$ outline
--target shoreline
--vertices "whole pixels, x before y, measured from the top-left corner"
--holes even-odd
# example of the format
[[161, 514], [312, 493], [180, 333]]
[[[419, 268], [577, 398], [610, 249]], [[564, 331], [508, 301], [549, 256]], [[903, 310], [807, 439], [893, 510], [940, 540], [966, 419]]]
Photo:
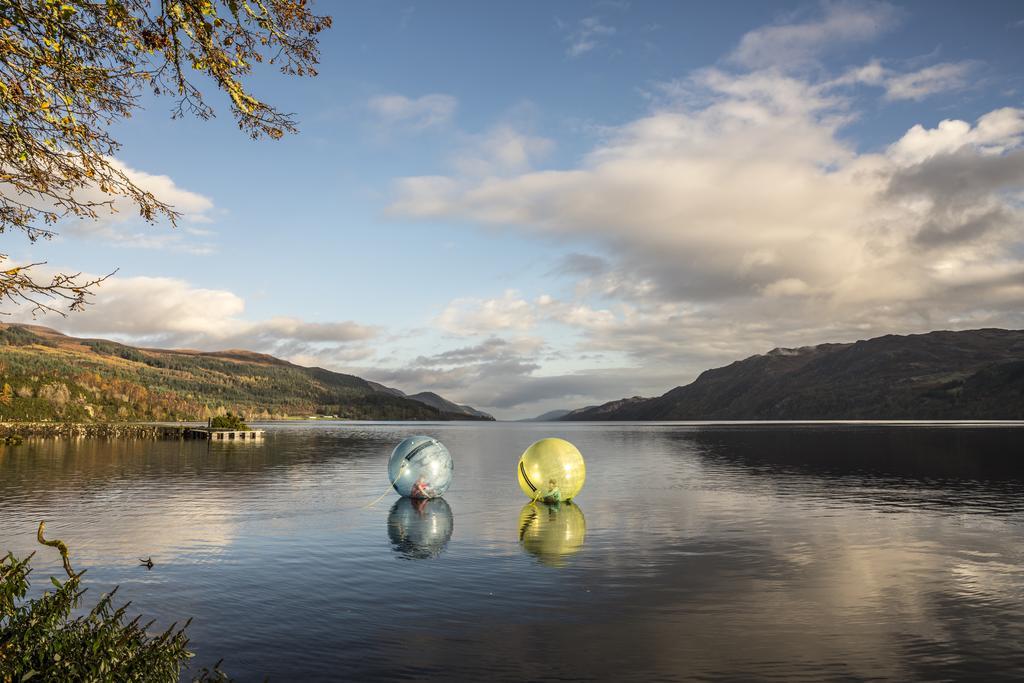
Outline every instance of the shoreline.
[[191, 427], [187, 424], [173, 425], [163, 425], [139, 423], [111, 423], [107, 422], [85, 423], [42, 422], [0, 422], [0, 444], [14, 444], [28, 438], [98, 438], [109, 439], [124, 438], [158, 440], [183, 438], [185, 431]]
[[[173, 440], [188, 438], [187, 431], [205, 427], [199, 420], [174, 423], [110, 422], [83, 423], [63, 422], [12, 422], [0, 421], [0, 445], [17, 445], [27, 439], [44, 438], [61, 438], [72, 439], [87, 438], [110, 439]], [[726, 420], [704, 421], [636, 421], [622, 420], [533, 422], [529, 421], [509, 421], [510, 424], [541, 424], [569, 428], [574, 426], [619, 427], [624, 425], [740, 428], [788, 427], [793, 428], [828, 427], [907, 427], [958, 428], [1024, 428], [1024, 420], [922, 420], [894, 419], [890, 420]], [[354, 425], [372, 423], [388, 424], [394, 422], [405, 424], [449, 424], [462, 421], [403, 421], [337, 420]], [[252, 424], [305, 424], [330, 420], [311, 420], [294, 418], [281, 420], [261, 420]], [[499, 423], [503, 421], [466, 420], [472, 423]]]

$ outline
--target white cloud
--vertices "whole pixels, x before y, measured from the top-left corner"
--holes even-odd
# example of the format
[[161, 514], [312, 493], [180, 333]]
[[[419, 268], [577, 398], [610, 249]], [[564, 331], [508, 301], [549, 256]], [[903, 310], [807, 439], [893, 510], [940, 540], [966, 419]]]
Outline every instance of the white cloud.
[[208, 213], [214, 209], [213, 201], [207, 197], [180, 187], [169, 176], [160, 174], [152, 174], [132, 168], [116, 160], [111, 159], [112, 163], [119, 168], [135, 183], [141, 188], [150, 192], [159, 199], [169, 204], [176, 210], [182, 214], [185, 222], [196, 222], [207, 223], [212, 221]]
[[446, 332], [461, 336], [484, 335], [503, 330], [528, 330], [534, 326], [535, 318], [531, 305], [514, 290], [508, 290], [499, 298], [485, 300], [469, 298], [457, 299], [449, 303], [435, 320], [435, 325]]
[[[217, 245], [208, 239], [204, 240], [195, 240], [189, 238], [197, 236], [189, 230], [165, 228], [146, 230], [134, 230], [129, 226], [102, 222], [93, 224], [76, 224], [66, 231], [69, 235], [94, 239], [100, 239], [109, 242], [110, 246], [120, 248], [165, 250], [200, 255], [206, 255], [217, 252]], [[204, 235], [197, 235], [204, 238], [215, 233], [209, 231]]]
[[[192, 238], [213, 236], [213, 231], [194, 228], [195, 224], [213, 223], [214, 202], [207, 196], [182, 188], [168, 175], [153, 174], [133, 168], [114, 158], [108, 156], [107, 160], [115, 170], [122, 173], [141, 190], [146, 191], [181, 214], [178, 229], [171, 229], [166, 220], [159, 220], [151, 227], [138, 215], [138, 207], [130, 199], [105, 193], [97, 187], [88, 187], [75, 193], [76, 199], [82, 202], [110, 203], [106, 206], [98, 206], [96, 219], [68, 217], [60, 221], [56, 227], [59, 232], [75, 237], [107, 241], [113, 246], [149, 249], [165, 249], [200, 254], [211, 253], [215, 245], [209, 240], [196, 240]], [[53, 205], [40, 196], [26, 201], [43, 210], [53, 210]]]
[[467, 178], [498, 177], [520, 174], [532, 169], [536, 162], [544, 158], [554, 146], [553, 140], [524, 132], [510, 124], [504, 123], [495, 126], [482, 133], [464, 136], [463, 143], [448, 161], [454, 172], [454, 177], [440, 175], [404, 178], [397, 181], [398, 197], [388, 208], [388, 213], [395, 215], [438, 212], [444, 212], [451, 196], [460, 192]]
[[49, 318], [33, 320], [27, 306], [13, 309], [8, 320], [55, 325], [68, 334], [114, 338], [134, 343], [171, 348], [192, 348], [202, 350], [244, 349], [271, 353], [289, 358], [314, 354], [320, 357], [337, 357], [344, 360], [367, 357], [365, 343], [378, 336], [379, 329], [350, 321], [310, 322], [292, 317], [278, 317], [255, 321], [244, 318], [245, 302], [238, 294], [225, 290], [198, 288], [181, 279], [160, 277], [115, 277], [103, 282], [95, 292], [94, 302], [83, 311], [74, 313], [63, 319]]
[[942, 120], [935, 128], [928, 129], [918, 123], [889, 148], [888, 155], [904, 166], [920, 163], [938, 155], [948, 155], [969, 147], [985, 155], [1001, 154], [1011, 149], [1020, 147], [1024, 141], [1024, 110], [1007, 107], [992, 111], [979, 118], [975, 127], [965, 121], [953, 119]]
[[421, 96], [417, 98], [411, 98], [398, 94], [390, 94], [373, 97], [367, 103], [368, 109], [384, 124], [405, 126], [412, 129], [423, 129], [447, 123], [453, 118], [458, 102], [455, 97], [445, 94], [434, 93]]
[[[820, 224], [852, 220], [841, 207], [864, 202], [863, 197], [878, 189], [847, 182], [847, 177], [826, 170], [851, 158], [851, 152], [834, 137], [834, 125], [814, 118], [823, 103], [813, 90], [792, 79], [761, 74], [735, 80], [713, 71], [701, 77], [719, 98], [701, 112], [660, 111], [625, 126], [610, 140], [590, 153], [580, 168], [563, 171], [538, 171], [504, 179], [488, 178], [476, 183], [450, 180], [442, 193], [419, 205], [411, 195], [400, 196], [397, 207], [419, 216], [459, 216], [473, 221], [520, 226], [535, 232], [567, 238], [599, 238], [639, 262], [653, 263], [725, 280], [747, 289], [768, 284], [786, 275], [813, 281], [813, 273], [801, 275], [801, 271], [830, 272], [845, 259], [833, 251], [843, 233], [812, 241]], [[754, 252], [765, 255], [758, 263], [749, 260]], [[705, 278], [713, 290], [720, 284]], [[783, 273], [788, 266], [797, 272]]]
[[914, 72], [891, 76], [885, 83], [886, 97], [891, 100], [920, 100], [939, 92], [961, 89], [968, 84], [968, 77], [974, 65], [968, 61], [959, 63], [943, 63], [930, 66]]
[[479, 135], [470, 136], [466, 144], [453, 158], [453, 165], [459, 173], [472, 176], [498, 175], [523, 172], [533, 167], [536, 161], [544, 158], [554, 146], [553, 140], [523, 132], [508, 124], [501, 124]]
[[818, 55], [828, 49], [843, 45], [868, 41], [893, 28], [899, 21], [900, 12], [890, 5], [881, 3], [847, 2], [823, 3], [821, 16], [801, 22], [792, 21], [758, 28], [744, 35], [730, 57], [730, 61], [740, 65], [753, 68], [801, 66], [816, 59]]
[[867, 85], [880, 86], [890, 77], [892, 72], [883, 66], [879, 60], [873, 60], [864, 66], [853, 68], [832, 83], [835, 85], [846, 85], [858, 83]]
[[399, 215], [440, 215], [446, 212], [451, 198], [459, 190], [459, 182], [449, 177], [439, 175], [437, 176], [421, 176], [400, 179], [396, 184], [398, 191], [398, 197], [388, 208], [389, 213]]
[[902, 72], [895, 69], [884, 67], [880, 60], [873, 60], [866, 65], [848, 70], [845, 74], [827, 83], [826, 89], [859, 84], [884, 88], [886, 99], [891, 101], [904, 100], [921, 100], [934, 94], [962, 89], [968, 86], [968, 77], [979, 65], [972, 61], [936, 64], [911, 72]]
[[568, 45], [565, 52], [569, 57], [576, 58], [597, 48], [603, 41], [616, 33], [616, 29], [611, 26], [604, 24], [601, 18], [596, 16], [592, 16], [581, 19], [574, 29], [567, 34], [566, 38]]

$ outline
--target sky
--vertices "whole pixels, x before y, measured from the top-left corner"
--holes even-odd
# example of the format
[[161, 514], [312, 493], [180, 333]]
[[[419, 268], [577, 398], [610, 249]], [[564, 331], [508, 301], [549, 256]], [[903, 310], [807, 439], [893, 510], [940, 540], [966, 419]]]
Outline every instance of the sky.
[[[212, 86], [205, 91], [219, 116], [209, 121], [170, 118], [170, 100], [147, 98], [141, 111], [112, 130], [123, 146], [116, 157], [135, 180], [184, 214], [178, 227], [144, 224], [129, 207], [95, 222], [63, 222], [58, 239], [37, 245], [6, 234], [2, 248], [15, 262], [46, 261], [48, 268], [103, 274], [116, 270], [84, 312], [33, 321], [73, 334], [166, 348], [245, 348], [356, 375], [413, 393], [430, 390], [509, 420], [636, 395], [653, 396], [694, 380], [701, 371], [773, 349], [946, 329], [1024, 328], [1024, 9], [1020, 2], [914, 2], [680, 3], [628, 1], [547, 3], [409, 2], [317, 3], [313, 9], [333, 16], [335, 26], [322, 37], [319, 77], [290, 79], [268, 68], [249, 81], [255, 94], [298, 118], [300, 133], [278, 141], [252, 141], [240, 132]], [[32, 321], [24, 306], [5, 320]]]

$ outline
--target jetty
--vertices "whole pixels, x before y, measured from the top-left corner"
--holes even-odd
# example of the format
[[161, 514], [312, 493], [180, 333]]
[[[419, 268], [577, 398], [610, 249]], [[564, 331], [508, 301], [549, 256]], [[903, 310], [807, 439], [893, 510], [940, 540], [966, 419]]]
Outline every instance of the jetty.
[[264, 435], [264, 430], [238, 430], [207, 428], [185, 428], [182, 433], [182, 438], [191, 439], [203, 439], [220, 441], [233, 440], [244, 440], [248, 441], [257, 440], [262, 440]]
[[216, 441], [262, 441], [265, 430], [239, 429], [222, 429], [205, 426], [172, 425], [145, 423], [73, 423], [51, 422], [0, 422], [0, 444], [16, 444], [30, 438], [61, 438], [144, 439], [155, 440], [178, 439], [202, 439]]

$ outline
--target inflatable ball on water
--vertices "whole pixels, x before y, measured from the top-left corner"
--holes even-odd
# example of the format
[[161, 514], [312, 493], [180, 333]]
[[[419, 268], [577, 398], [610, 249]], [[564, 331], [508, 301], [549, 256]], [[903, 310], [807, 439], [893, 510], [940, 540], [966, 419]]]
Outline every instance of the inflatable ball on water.
[[401, 496], [420, 499], [436, 498], [443, 495], [450, 485], [453, 474], [453, 464], [451, 455], [445, 446], [434, 438], [427, 436], [412, 436], [403, 440], [393, 451], [388, 462], [388, 474], [394, 488]]
[[587, 475], [583, 457], [577, 448], [569, 442], [558, 438], [546, 438], [533, 443], [522, 455], [517, 466], [517, 476], [519, 484], [524, 494], [532, 500], [550, 503], [556, 503], [573, 499], [583, 487]]

